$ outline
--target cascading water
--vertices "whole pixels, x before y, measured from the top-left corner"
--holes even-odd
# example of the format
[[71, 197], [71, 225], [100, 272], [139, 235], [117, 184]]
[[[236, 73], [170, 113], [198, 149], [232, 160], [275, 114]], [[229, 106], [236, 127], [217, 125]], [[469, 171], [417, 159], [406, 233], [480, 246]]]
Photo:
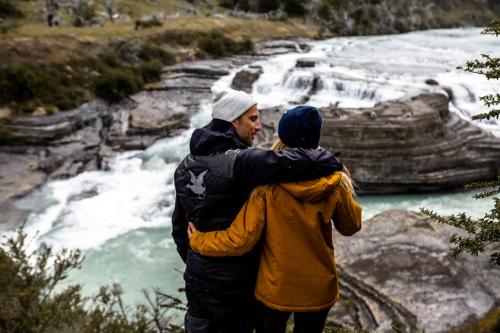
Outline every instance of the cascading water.
[[[86, 172], [68, 180], [54, 181], [17, 202], [18, 206], [32, 211], [26, 229], [32, 239], [31, 245], [34, 250], [44, 242], [56, 248], [79, 248], [85, 251], [86, 259], [82, 269], [71, 276], [71, 282], [82, 283], [86, 294], [97, 293], [99, 285], [120, 282], [126, 291], [125, 299], [129, 304], [141, 299], [141, 288], [159, 287], [168, 294], [178, 295], [177, 289], [183, 287], [182, 274], [183, 266], [170, 235], [171, 229], [170, 217], [175, 196], [173, 173], [177, 165], [188, 152], [188, 142], [193, 129], [205, 125], [210, 119], [209, 101], [204, 101], [200, 110], [192, 119], [191, 128], [179, 136], [161, 140], [145, 151], [126, 152], [111, 161], [107, 171]], [[492, 83], [480, 76], [465, 73], [455, 68], [467, 60], [476, 59], [480, 52], [494, 54], [500, 51], [494, 39], [479, 34], [480, 29], [455, 29], [411, 33], [402, 35], [371, 37], [347, 37], [315, 42], [309, 54], [289, 54], [277, 56], [258, 63], [265, 71], [254, 85], [253, 93], [261, 108], [279, 105], [288, 106], [300, 100], [307, 93], [316, 75], [322, 83], [310, 98], [309, 104], [319, 106], [334, 104], [351, 107], [370, 106], [379, 101], [397, 98], [411, 90], [426, 88], [425, 80], [432, 79], [452, 89], [454, 97], [451, 109], [466, 117], [485, 110], [477, 101], [477, 97], [493, 92]], [[463, 204], [470, 201], [470, 193], [360, 197], [364, 220], [386, 209], [403, 209], [416, 210], [423, 206], [447, 214], [462, 211], [466, 206], [472, 215], [478, 216], [490, 208], [489, 200], [476, 201], [473, 207]], [[314, 58], [317, 66], [310, 68], [295, 68], [296, 60], [303, 57]], [[498, 135], [500, 127], [496, 121], [490, 121], [486, 126]], [[232, 78], [232, 74], [215, 83], [221, 86], [229, 86]]]

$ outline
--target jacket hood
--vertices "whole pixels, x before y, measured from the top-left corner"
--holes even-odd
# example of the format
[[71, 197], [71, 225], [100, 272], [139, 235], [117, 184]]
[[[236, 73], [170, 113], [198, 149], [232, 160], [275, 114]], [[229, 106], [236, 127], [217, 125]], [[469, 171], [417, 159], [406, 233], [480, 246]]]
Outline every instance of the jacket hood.
[[284, 183], [277, 185], [279, 186], [296, 198], [302, 201], [307, 201], [312, 202], [320, 200], [328, 196], [335, 188], [339, 183], [342, 176], [342, 172], [334, 172], [328, 176], [308, 181], [296, 182]]
[[194, 155], [207, 155], [225, 151], [229, 149], [246, 149], [248, 147], [239, 137], [232, 123], [218, 119], [213, 119], [209, 124], [202, 128], [195, 130], [191, 136], [190, 145], [190, 152]]

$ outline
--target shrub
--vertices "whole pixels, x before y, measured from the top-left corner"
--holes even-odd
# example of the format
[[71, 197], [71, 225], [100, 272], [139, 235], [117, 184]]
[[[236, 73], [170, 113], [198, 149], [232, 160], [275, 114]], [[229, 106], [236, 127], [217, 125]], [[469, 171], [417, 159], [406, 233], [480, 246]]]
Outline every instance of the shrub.
[[0, 72], [0, 103], [7, 103], [11, 101], [16, 101], [18, 102], [35, 97], [38, 84], [38, 79], [30, 67], [23, 65], [15, 65], [5, 69]]
[[156, 17], [152, 17], [152, 18], [145, 20], [136, 20], [135, 23], [135, 30], [137, 30], [140, 28], [145, 28], [160, 27], [162, 26], [162, 22]]
[[180, 328], [168, 323], [166, 314], [169, 309], [185, 310], [181, 302], [177, 299], [155, 290], [154, 299], [145, 291], [147, 304], [139, 304], [132, 313], [127, 312], [122, 299], [123, 291], [119, 285], [101, 287], [99, 293], [91, 299], [82, 296], [80, 285], [61, 286], [65, 281], [70, 271], [80, 268], [83, 261], [82, 253], [77, 250], [69, 251], [65, 249], [53, 255], [51, 247], [43, 246], [35, 252], [29, 253], [26, 248], [26, 235], [21, 227], [16, 235], [0, 247], [0, 333], [31, 333], [66, 332], [84, 333], [88, 332], [111, 333], [136, 333], [183, 332]]
[[142, 89], [144, 83], [140, 74], [131, 69], [106, 69], [96, 81], [94, 91], [96, 95], [104, 99], [112, 102], [116, 102]]
[[284, 2], [284, 11], [291, 16], [304, 16], [307, 12], [307, 11], [304, 0], [288, 0]]
[[143, 80], [145, 82], [153, 82], [158, 81], [161, 77], [162, 70], [163, 64], [157, 59], [142, 63], [139, 69]]
[[257, 0], [257, 6], [256, 11], [258, 12], [265, 13], [271, 11], [277, 10], [278, 9], [280, 5], [280, 1], [278, 0]]
[[139, 53], [139, 58], [144, 61], [159, 60], [163, 64], [167, 65], [176, 63], [175, 55], [167, 51], [162, 48], [151, 43], [145, 43], [142, 47]]
[[231, 39], [225, 36], [219, 32], [211, 32], [206, 36], [198, 41], [198, 45], [199, 49], [210, 56], [215, 57], [229, 56], [230, 55], [240, 53], [253, 51], [254, 47], [253, 42], [249, 38], [245, 38], [242, 42], [238, 42]]
[[124, 56], [113, 47], [108, 47], [104, 52], [100, 53], [98, 57], [98, 62], [99, 60], [100, 64], [96, 64], [96, 66], [101, 66], [117, 68], [122, 66], [124, 65], [124, 61], [123, 60]]
[[96, 18], [97, 13], [97, 9], [95, 4], [91, 4], [84, 1], [80, 1], [76, 7], [73, 12], [74, 19], [72, 24], [76, 27], [80, 27], [88, 25]]
[[24, 17], [24, 15], [22, 11], [14, 4], [14, 1], [10, 0], [0, 0], [0, 18], [4, 19], [7, 18], [19, 18]]

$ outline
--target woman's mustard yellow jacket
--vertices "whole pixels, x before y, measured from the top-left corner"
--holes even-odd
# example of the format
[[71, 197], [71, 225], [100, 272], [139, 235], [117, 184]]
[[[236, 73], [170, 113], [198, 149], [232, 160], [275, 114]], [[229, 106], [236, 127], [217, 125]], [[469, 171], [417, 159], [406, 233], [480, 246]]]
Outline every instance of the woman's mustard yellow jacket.
[[335, 172], [329, 176], [310, 181], [279, 184], [262, 188], [246, 202], [229, 228], [225, 230], [205, 233], [195, 232], [190, 240], [190, 244], [193, 250], [208, 256], [239, 256], [251, 250], [264, 232], [263, 245], [255, 291], [255, 297], [267, 306], [280, 311], [294, 312], [317, 311], [331, 307], [339, 297], [338, 284], [332, 240], [332, 220], [337, 230], [343, 235], [349, 236], [361, 229], [361, 208], [353, 199], [351, 194], [340, 183], [342, 172]]

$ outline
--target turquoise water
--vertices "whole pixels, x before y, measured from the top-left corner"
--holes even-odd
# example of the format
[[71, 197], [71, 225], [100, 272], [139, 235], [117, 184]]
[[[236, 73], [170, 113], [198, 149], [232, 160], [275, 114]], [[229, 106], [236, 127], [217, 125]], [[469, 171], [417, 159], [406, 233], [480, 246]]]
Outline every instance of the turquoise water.
[[[56, 248], [81, 248], [86, 256], [82, 269], [71, 274], [68, 283], [82, 283], [84, 294], [93, 295], [103, 284], [120, 283], [125, 291], [124, 300], [130, 305], [143, 300], [142, 290], [157, 287], [169, 294], [184, 297], [178, 289], [183, 287], [182, 273], [184, 265], [177, 254], [171, 235], [171, 215], [174, 200], [173, 173], [177, 164], [188, 151], [188, 141], [193, 129], [207, 123], [210, 119], [209, 101], [202, 101], [203, 108], [193, 117], [191, 129], [176, 137], [162, 140], [145, 151], [127, 152], [110, 161], [110, 170], [87, 172], [70, 179], [51, 182], [17, 202], [18, 206], [31, 210], [26, 229], [32, 239], [31, 247], [34, 251], [42, 244], [48, 244]], [[467, 59], [476, 59], [480, 52], [500, 51], [486, 36], [479, 35], [479, 29], [454, 29], [389, 36], [340, 38], [315, 43], [310, 55], [327, 58], [328, 62], [318, 66], [326, 86], [310, 101], [317, 106], [338, 102], [346, 106], [367, 106], [382, 100], [395, 98], [412, 89], [422, 88], [425, 78], [434, 78], [452, 87], [457, 99], [451, 110], [466, 116], [482, 110], [480, 105], [469, 97], [488, 93], [491, 85], [479, 77], [459, 72], [455, 67]], [[458, 192], [453, 193], [371, 196], [357, 198], [363, 208], [363, 218], [367, 219], [385, 210], [398, 209], [418, 211], [421, 206], [444, 214], [450, 214], [464, 211], [476, 217], [480, 216], [491, 208], [491, 199], [474, 200], [471, 193]], [[288, 54], [263, 61], [264, 74], [254, 85], [253, 93], [262, 106], [286, 105], [301, 97], [307, 90], [302, 85], [315, 74], [303, 69], [294, 69], [295, 60], [305, 54]], [[221, 87], [230, 85], [233, 73], [217, 82]], [[484, 125], [497, 132], [500, 128], [497, 123], [491, 122]], [[412, 56], [410, 64], [402, 60]], [[393, 57], [386, 57], [389, 49]], [[341, 84], [344, 88], [340, 91], [336, 88]]]

